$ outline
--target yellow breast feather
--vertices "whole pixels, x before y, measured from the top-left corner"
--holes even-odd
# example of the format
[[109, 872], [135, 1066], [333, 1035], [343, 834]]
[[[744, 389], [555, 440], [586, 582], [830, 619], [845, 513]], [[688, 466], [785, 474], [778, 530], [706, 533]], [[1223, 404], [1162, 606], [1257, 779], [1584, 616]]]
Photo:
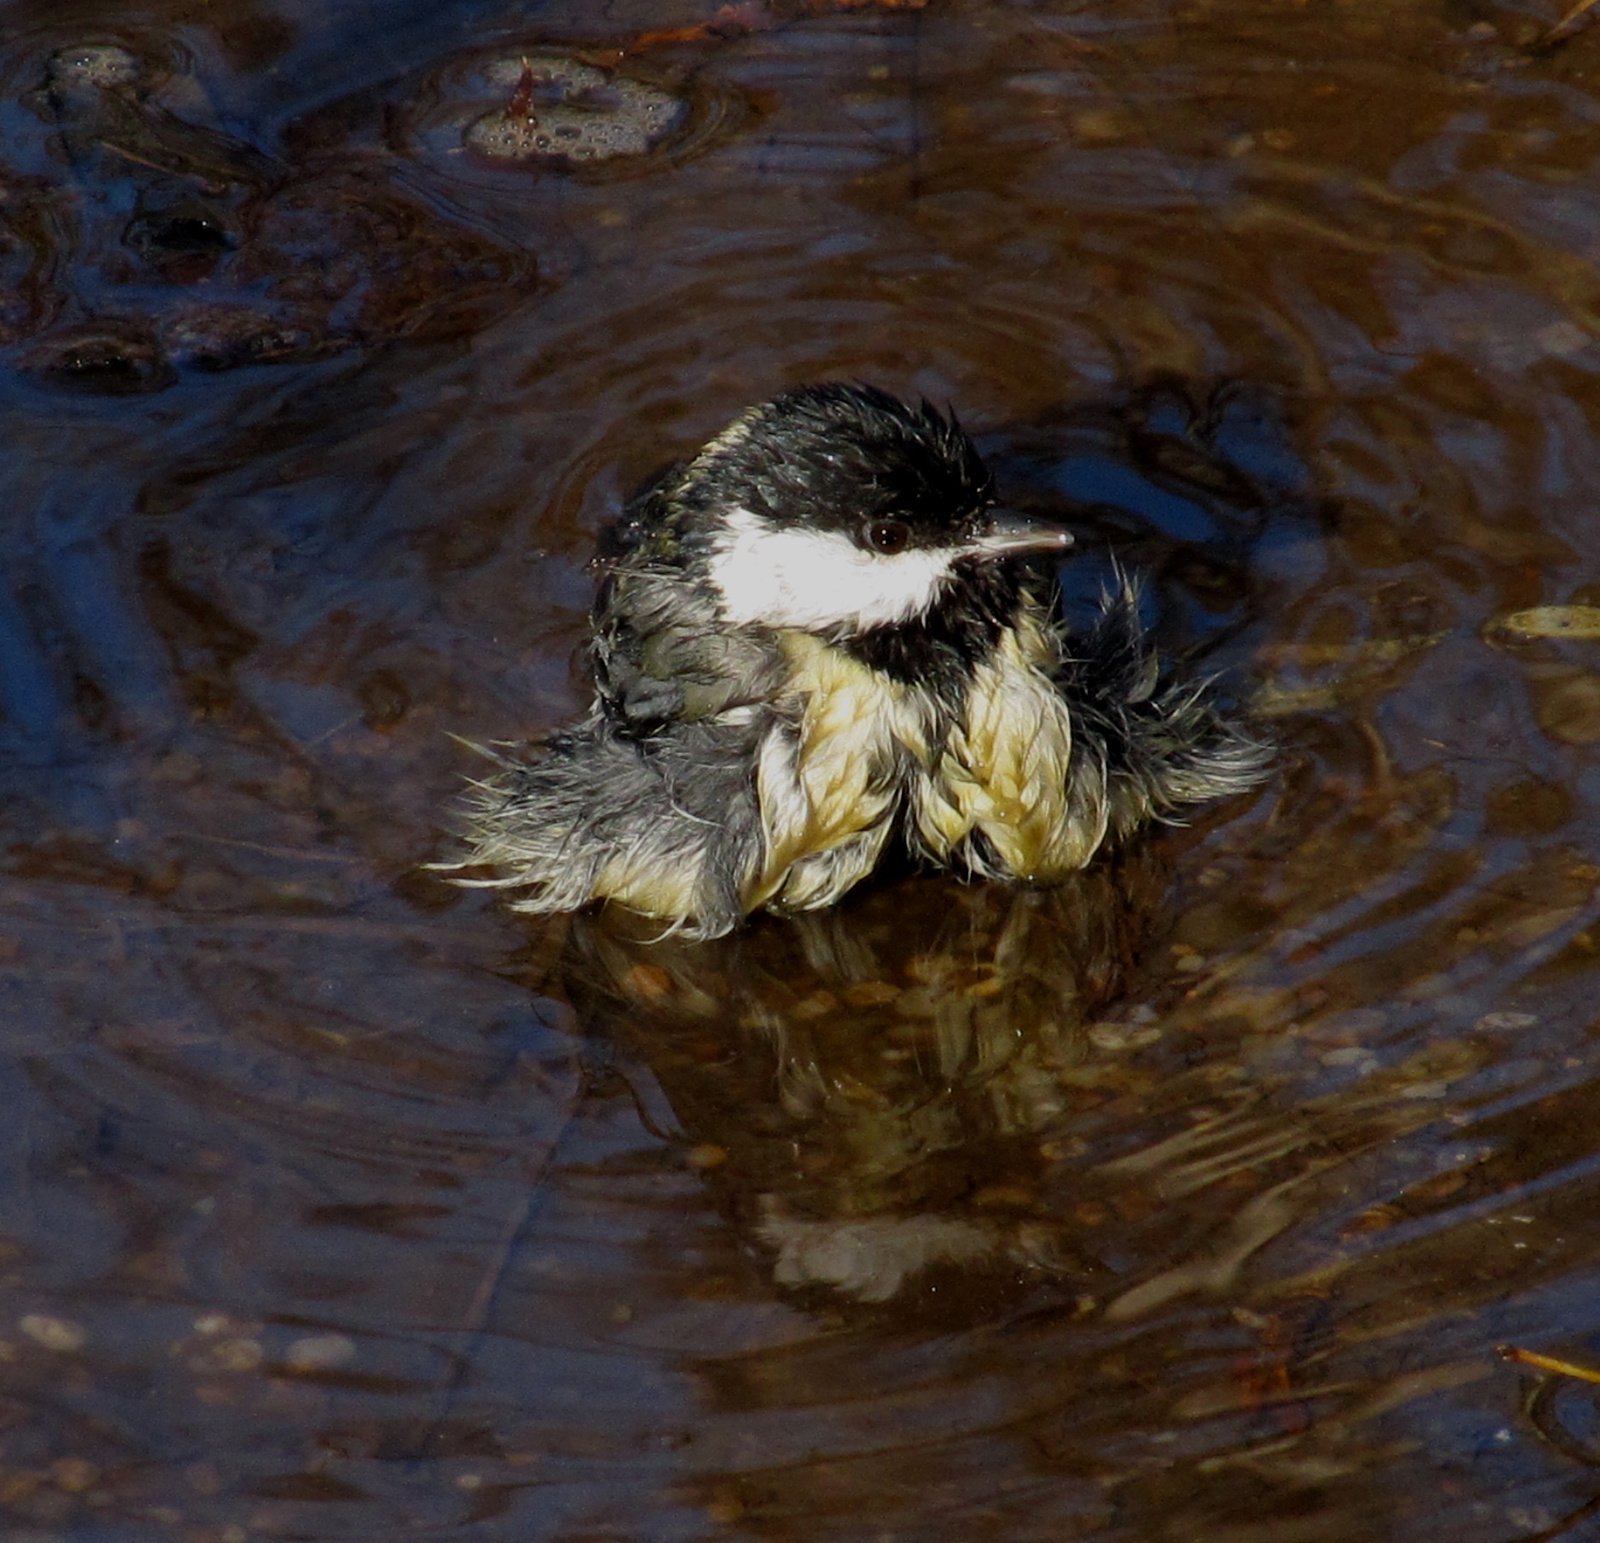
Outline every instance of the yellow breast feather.
[[1072, 766], [1073, 734], [1069, 710], [1049, 672], [1060, 656], [1054, 630], [1030, 618], [1004, 633], [994, 653], [974, 672], [962, 722], [951, 734], [918, 791], [914, 812], [918, 833], [934, 858], [948, 858], [976, 831], [985, 836], [992, 858], [969, 847], [960, 854], [969, 867], [990, 876], [1049, 883], [1085, 865], [1105, 838], [1104, 798], [1099, 796], [1102, 770], [1094, 765]]
[[774, 730], [763, 743], [757, 766], [757, 789], [766, 846], [765, 864], [745, 896], [751, 907], [770, 901], [784, 909], [805, 910], [829, 905], [874, 868], [893, 828], [907, 757], [926, 764], [930, 758], [931, 712], [925, 698], [808, 633], [793, 632], [782, 635], [799, 721]]
[[1092, 763], [1074, 766], [1071, 715], [1050, 673], [1060, 654], [1056, 633], [1030, 618], [1003, 633], [995, 652], [974, 671], [962, 719], [937, 742], [937, 707], [925, 691], [892, 680], [808, 633], [784, 634], [797, 718], [768, 734], [757, 761], [757, 789], [765, 842], [765, 862], [745, 890], [745, 904], [804, 911], [831, 904], [874, 869], [905, 803], [919, 844], [936, 860], [955, 859], [979, 874], [1048, 884], [1086, 865], [1107, 834], [1102, 768]]

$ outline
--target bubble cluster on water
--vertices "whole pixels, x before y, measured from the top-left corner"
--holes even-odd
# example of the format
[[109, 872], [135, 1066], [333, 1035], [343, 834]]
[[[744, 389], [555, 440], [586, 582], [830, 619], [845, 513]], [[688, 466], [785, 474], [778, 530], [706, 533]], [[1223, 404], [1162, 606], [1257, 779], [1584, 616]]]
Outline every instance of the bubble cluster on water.
[[597, 66], [561, 54], [537, 55], [521, 54], [493, 60], [484, 67], [483, 76], [488, 85], [514, 92], [526, 78], [530, 79], [536, 93], [543, 89], [549, 100], [571, 101], [610, 83], [614, 76]]
[[[645, 155], [684, 122], [688, 109], [686, 101], [657, 86], [556, 54], [500, 59], [484, 70], [485, 81], [509, 94], [507, 105], [473, 120], [462, 136], [466, 146], [494, 160], [592, 164]], [[516, 98], [525, 92], [526, 106]]]

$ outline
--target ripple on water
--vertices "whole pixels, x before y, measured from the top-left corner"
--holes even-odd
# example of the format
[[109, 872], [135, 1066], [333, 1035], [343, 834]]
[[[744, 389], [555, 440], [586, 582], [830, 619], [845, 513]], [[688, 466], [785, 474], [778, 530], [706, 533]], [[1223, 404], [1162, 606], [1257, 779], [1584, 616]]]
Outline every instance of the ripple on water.
[[297, 164], [222, 121], [201, 78], [215, 63], [158, 34], [113, 41], [27, 39], [8, 54], [1, 72], [10, 84], [8, 156], [17, 177], [0, 212], [0, 265], [13, 281], [0, 308], [0, 345], [12, 345], [10, 361], [39, 381], [87, 395], [136, 396], [168, 390], [185, 370], [211, 373], [271, 363], [302, 363], [399, 336], [450, 336], [512, 306], [533, 274], [530, 258], [402, 190], [392, 172], [370, 157]]
[[[1592, 1493], [1594, 1401], [1493, 1354], [1503, 1340], [1592, 1360], [1595, 1311], [1596, 582], [1600, 445], [1588, 176], [1600, 153], [1585, 41], [1530, 57], [1506, 8], [1464, 26], [1430, 1], [1261, 8], [864, 8], [630, 51], [624, 6], [594, 28], [487, 39], [471, 6], [393, 5], [287, 9], [215, 0], [201, 25], [28, 23], [1, 54], [0, 343], [0, 503], [0, 1023], [0, 1359], [0, 1495], [27, 1529], [91, 1539], [471, 1532], [522, 1537], [1038, 1539], [1506, 1540], [1547, 1534]], [[956, 406], [1017, 504], [1075, 523], [1069, 614], [1091, 603], [1112, 553], [1147, 574], [1165, 639], [1197, 672], [1220, 668], [1280, 747], [1277, 783], [1044, 895], [896, 876], [820, 918], [763, 921], [712, 949], [648, 943], [609, 920], [531, 931], [421, 875], [471, 757], [447, 736], [531, 738], [579, 712], [592, 535], [636, 484], [782, 384], [859, 376]], [[593, 162], [495, 161], [462, 136], [509, 129], [520, 119], [575, 127]], [[15, 372], [52, 348], [81, 394], [40, 393]]]

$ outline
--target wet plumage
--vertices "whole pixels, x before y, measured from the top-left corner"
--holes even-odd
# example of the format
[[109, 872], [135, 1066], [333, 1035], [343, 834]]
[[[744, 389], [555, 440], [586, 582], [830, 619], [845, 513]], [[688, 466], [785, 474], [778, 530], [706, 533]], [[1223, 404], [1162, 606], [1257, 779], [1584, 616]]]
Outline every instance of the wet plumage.
[[460, 867], [486, 867], [517, 909], [557, 913], [608, 899], [700, 937], [724, 934], [755, 908], [802, 912], [833, 904], [895, 848], [973, 876], [1048, 884], [1086, 865], [1106, 841], [1258, 783], [1267, 760], [1262, 747], [1219, 715], [1202, 686], [1165, 683], [1127, 580], [1106, 595], [1094, 627], [1069, 639], [1059, 625], [1053, 579], [1037, 560], [1070, 544], [1065, 533], [995, 511], [988, 470], [954, 420], [861, 386], [801, 388], [753, 409], [635, 500], [607, 539], [593, 621], [594, 704], [585, 720], [480, 784], [468, 807]]

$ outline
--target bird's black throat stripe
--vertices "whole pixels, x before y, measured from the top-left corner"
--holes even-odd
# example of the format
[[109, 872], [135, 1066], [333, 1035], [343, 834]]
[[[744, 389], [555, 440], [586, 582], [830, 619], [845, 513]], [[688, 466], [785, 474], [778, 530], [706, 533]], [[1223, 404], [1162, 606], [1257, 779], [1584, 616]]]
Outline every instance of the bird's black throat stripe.
[[880, 627], [840, 641], [838, 646], [858, 662], [902, 684], [926, 689], [956, 717], [963, 709], [975, 668], [992, 655], [1002, 635], [1033, 602], [1026, 565], [984, 563], [965, 569], [928, 611], [914, 623]]

